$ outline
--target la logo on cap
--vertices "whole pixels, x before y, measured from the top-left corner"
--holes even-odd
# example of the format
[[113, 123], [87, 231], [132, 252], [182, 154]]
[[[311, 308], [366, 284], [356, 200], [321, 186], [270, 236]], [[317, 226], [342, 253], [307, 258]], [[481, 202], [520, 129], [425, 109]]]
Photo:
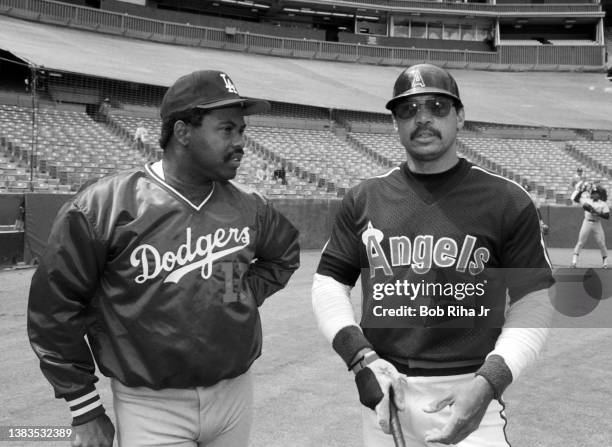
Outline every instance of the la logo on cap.
[[414, 71], [413, 76], [414, 76], [412, 82], [411, 86], [411, 90], [417, 88], [422, 88], [426, 87], [426, 85], [421, 75], [419, 70], [418, 69]]
[[221, 73], [220, 75], [224, 81], [225, 85], [226, 88], [228, 92], [238, 94], [238, 93], [233, 83], [229, 77], [224, 73]]

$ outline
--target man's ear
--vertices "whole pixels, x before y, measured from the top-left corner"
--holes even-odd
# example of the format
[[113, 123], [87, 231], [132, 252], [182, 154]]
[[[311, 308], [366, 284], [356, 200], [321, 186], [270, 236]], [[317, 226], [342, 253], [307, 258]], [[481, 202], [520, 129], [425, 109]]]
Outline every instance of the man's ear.
[[181, 120], [177, 120], [174, 125], [173, 132], [176, 139], [182, 146], [187, 146], [190, 141], [191, 132], [191, 128], [188, 124]]
[[465, 114], [464, 109], [462, 106], [457, 112], [457, 131], [459, 131], [463, 129], [465, 122]]
[[393, 128], [394, 126], [395, 131], [398, 131], [398, 125], [394, 114], [392, 114]]

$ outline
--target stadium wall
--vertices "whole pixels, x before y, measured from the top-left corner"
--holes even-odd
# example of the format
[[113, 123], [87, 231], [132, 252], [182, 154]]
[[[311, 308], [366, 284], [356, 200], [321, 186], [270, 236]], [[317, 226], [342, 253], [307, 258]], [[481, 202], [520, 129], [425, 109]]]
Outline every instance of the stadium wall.
[[19, 206], [23, 198], [23, 193], [2, 193], [0, 196], [0, 226], [14, 225], [15, 221], [19, 215]]
[[[305, 249], [320, 249], [326, 241], [330, 231], [334, 217], [340, 204], [340, 200], [310, 199], [295, 200], [291, 199], [274, 199], [272, 201], [277, 209], [283, 213], [300, 231], [300, 246]], [[52, 223], [60, 207], [70, 199], [73, 195], [36, 193], [25, 193], [26, 205], [26, 218], [25, 249], [24, 257], [28, 262], [41, 255], [44, 250], [50, 231]], [[9, 203], [13, 204], [14, 197], [18, 197], [14, 207], [16, 210], [23, 194], [11, 194], [9, 199], [4, 199], [4, 195], [0, 195], [0, 204]], [[14, 223], [14, 217], [10, 224]]]
[[22, 231], [0, 230], [0, 267], [14, 265], [23, 260], [24, 250], [24, 232]]
[[19, 208], [20, 204], [23, 199], [23, 194], [19, 193], [14, 193], [10, 194], [0, 194], [0, 266], [11, 265], [23, 260], [24, 248], [24, 231], [14, 231], [12, 228], [19, 214]]
[[[28, 262], [42, 254], [50, 231], [52, 222], [61, 206], [72, 197], [71, 195], [32, 193], [26, 193], [26, 232], [18, 234], [4, 234], [0, 240], [0, 264], [24, 258]], [[339, 208], [340, 200], [310, 199], [273, 199], [273, 204], [300, 230], [300, 241], [302, 249], [321, 249], [327, 240], [336, 213]], [[546, 238], [548, 246], [558, 248], [571, 248], [575, 245], [583, 217], [583, 210], [578, 207], [545, 206], [540, 209], [542, 218], [550, 227], [550, 231]], [[23, 196], [22, 194], [0, 194], [0, 209], [4, 210], [13, 209], [12, 213], [5, 213], [2, 222], [14, 223], [19, 203]], [[604, 228], [607, 240], [612, 241], [612, 225], [604, 221]], [[586, 248], [597, 248], [592, 239], [588, 241]]]

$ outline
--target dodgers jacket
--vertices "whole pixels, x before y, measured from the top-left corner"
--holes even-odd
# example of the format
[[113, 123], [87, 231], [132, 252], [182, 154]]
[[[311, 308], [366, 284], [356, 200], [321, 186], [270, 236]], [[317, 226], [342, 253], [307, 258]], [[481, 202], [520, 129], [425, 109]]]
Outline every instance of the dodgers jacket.
[[102, 374], [115, 378], [127, 386], [144, 386], [155, 389], [208, 386], [246, 372], [261, 352], [262, 334], [258, 307], [269, 296], [284, 287], [299, 264], [298, 232], [290, 222], [257, 193], [246, 191], [232, 182], [216, 182], [210, 195], [200, 204], [193, 204], [165, 182], [148, 165], [143, 169], [135, 169], [102, 179], [73, 198], [61, 208], [53, 225], [46, 250], [32, 279], [28, 309], [28, 334], [44, 374], [54, 388], [56, 397], [66, 399], [70, 405], [74, 425], [82, 424], [104, 412], [94, 385], [96, 381], [94, 358]]

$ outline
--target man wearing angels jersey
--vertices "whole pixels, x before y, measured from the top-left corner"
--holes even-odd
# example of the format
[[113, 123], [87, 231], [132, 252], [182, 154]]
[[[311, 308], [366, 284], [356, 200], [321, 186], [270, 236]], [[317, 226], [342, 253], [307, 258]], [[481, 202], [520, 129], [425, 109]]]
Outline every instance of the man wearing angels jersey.
[[[408, 446], [426, 446], [430, 443], [455, 444], [463, 447], [506, 446], [503, 392], [540, 350], [546, 336], [550, 313], [547, 289], [554, 283], [551, 268], [542, 239], [537, 211], [528, 193], [517, 184], [457, 157], [456, 135], [464, 123], [464, 111], [456, 82], [447, 71], [427, 63], [408, 67], [396, 80], [392, 98], [388, 103], [408, 160], [384, 175], [366, 180], [349, 191], [343, 200], [329, 240], [324, 249], [313, 283], [313, 308], [321, 330], [354, 375], [363, 411], [363, 429], [365, 446], [394, 446], [389, 431], [389, 390], [392, 386]], [[349, 296], [360, 275], [363, 298], [360, 323], [356, 322]]]
[[94, 359], [101, 373], [111, 378], [119, 446], [246, 447], [252, 419], [253, 388], [250, 367], [261, 353], [262, 332], [258, 309], [267, 297], [284, 287], [299, 264], [298, 231], [260, 195], [232, 182], [244, 153], [244, 116], [269, 109], [267, 101], [242, 98], [227, 73], [204, 69], [179, 78], [164, 96], [160, 111], [162, 126], [160, 144], [164, 151], [163, 160], [103, 178], [74, 197], [60, 210], [52, 229], [47, 249], [33, 278], [29, 297], [28, 333], [43, 372], [55, 390], [56, 397], [65, 399], [70, 409], [76, 436], [73, 446], [111, 446], [115, 428], [106, 414], [95, 387]]

